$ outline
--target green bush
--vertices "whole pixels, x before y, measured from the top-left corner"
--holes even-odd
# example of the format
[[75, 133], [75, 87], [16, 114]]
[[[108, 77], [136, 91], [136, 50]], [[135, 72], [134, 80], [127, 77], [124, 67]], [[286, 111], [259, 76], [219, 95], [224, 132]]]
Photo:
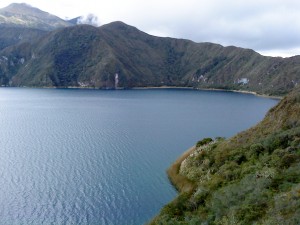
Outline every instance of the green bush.
[[166, 215], [171, 218], [176, 217], [174, 218], [182, 219], [182, 217], [187, 209], [188, 198], [189, 199], [191, 195], [192, 194], [185, 192], [181, 194], [174, 200], [174, 201], [168, 204], [162, 209], [162, 213]]
[[265, 213], [267, 205], [266, 203], [261, 203], [257, 202], [259, 203], [242, 205], [241, 208], [238, 209], [236, 215], [237, 219], [243, 223], [241, 224], [252, 224], [250, 223], [262, 217]]
[[232, 159], [232, 160], [238, 164], [239, 165], [240, 165], [244, 162], [248, 160], [247, 159], [246, 157], [243, 153], [239, 153], [239, 154], [234, 155]]
[[219, 167], [225, 164], [226, 162], [229, 158], [231, 154], [231, 149], [225, 148], [220, 151], [216, 152], [216, 154], [214, 156], [214, 161], [216, 166]]
[[192, 198], [196, 203], [197, 205], [201, 205], [205, 203], [205, 200], [209, 193], [209, 190], [205, 188], [201, 187], [200, 186], [194, 194]]
[[204, 150], [203, 150], [195, 157], [195, 161], [198, 162], [203, 160], [207, 155], [206, 151]]
[[300, 148], [300, 138], [298, 138], [294, 139], [291, 143], [292, 148], [293, 147]]
[[299, 155], [293, 154], [285, 154], [281, 159], [280, 164], [280, 168], [288, 168], [290, 165], [298, 160], [299, 160]]
[[205, 138], [197, 142], [196, 147], [200, 147], [209, 143], [213, 141], [213, 139], [211, 138]]
[[261, 152], [262, 153], [265, 149], [264, 147], [261, 143], [257, 143], [252, 145], [251, 144], [250, 149], [247, 150], [246, 155], [246, 156], [248, 160], [252, 158], [257, 158]]
[[222, 141], [223, 141], [227, 138], [223, 137], [216, 137], [215, 140], [219, 142]]
[[280, 169], [281, 173], [278, 173], [272, 180], [271, 185], [270, 183], [270, 188], [274, 190], [275, 191], [285, 191], [283, 192], [289, 191], [290, 188], [296, 184], [300, 183], [300, 165], [299, 165], [288, 168], [288, 169], [285, 170], [283, 169], [284, 170]]

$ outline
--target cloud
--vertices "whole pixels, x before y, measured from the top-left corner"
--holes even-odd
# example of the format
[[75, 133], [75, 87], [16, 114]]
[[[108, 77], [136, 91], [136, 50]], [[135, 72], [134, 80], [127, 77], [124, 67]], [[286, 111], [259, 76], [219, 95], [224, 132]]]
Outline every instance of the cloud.
[[77, 24], [86, 24], [94, 26], [100, 26], [100, 22], [97, 16], [96, 15], [89, 13], [91, 14], [88, 14], [84, 16], [79, 17], [77, 21]]
[[190, 39], [196, 42], [215, 42], [226, 46], [231, 45], [252, 49], [263, 52], [278, 50], [293, 54], [300, 49], [300, 0], [254, 0], [248, 1], [238, 0], [163, 0], [165, 1], [157, 0], [146, 1], [134, 0], [89, 0], [76, 2], [72, 0], [54, 0], [50, 1], [30, 0], [1, 0], [0, 5], [11, 2], [21, 2], [25, 1], [31, 5], [59, 16], [63, 18], [67, 17], [73, 18], [79, 15], [87, 15], [91, 13], [97, 16], [97, 20], [82, 19], [83, 23], [90, 22], [99, 25], [99, 21], [103, 24], [115, 21], [122, 21], [130, 25], [135, 26], [141, 30], [154, 35], [167, 36]]
[[[139, 27], [143, 27], [148, 31], [155, 30], [156, 33], [160, 33], [159, 26], [164, 30], [169, 29], [175, 37], [191, 39], [197, 42], [203, 42], [205, 41], [219, 43], [226, 46], [231, 45], [254, 49], [254, 50], [264, 52], [272, 50], [287, 50], [285, 54], [292, 49], [299, 49], [300, 45], [300, 2], [288, 0], [282, 1], [278, 0], [250, 1], [232, 1], [228, 0], [220, 1], [215, 0], [207, 2], [202, 1], [196, 2], [192, 5], [182, 7], [182, 10], [175, 6], [170, 6], [168, 10], [162, 5], [163, 12], [159, 10], [153, 13], [153, 19], [152, 23], [139, 21]], [[152, 12], [149, 12], [145, 17], [150, 17]], [[291, 51], [291, 55], [296, 53]], [[186, 3], [190, 1], [183, 1]]]

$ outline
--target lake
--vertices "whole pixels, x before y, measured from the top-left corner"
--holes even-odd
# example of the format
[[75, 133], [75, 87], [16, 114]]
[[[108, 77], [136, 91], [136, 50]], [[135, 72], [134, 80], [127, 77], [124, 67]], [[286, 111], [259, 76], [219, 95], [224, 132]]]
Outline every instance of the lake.
[[162, 206], [174, 198], [177, 194], [167, 179], [166, 170], [170, 164], [186, 150], [204, 137], [229, 137], [256, 124], [278, 100], [258, 97], [253, 95], [228, 92], [201, 91], [182, 89], [120, 90], [45, 89], [0, 88], [0, 224], [144, 224], [159, 212]]

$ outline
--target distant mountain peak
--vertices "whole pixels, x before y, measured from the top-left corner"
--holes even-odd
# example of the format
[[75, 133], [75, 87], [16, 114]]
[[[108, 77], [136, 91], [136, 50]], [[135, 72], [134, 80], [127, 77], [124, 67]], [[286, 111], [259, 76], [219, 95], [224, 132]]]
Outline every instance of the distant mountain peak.
[[124, 28], [133, 27], [133, 26], [127, 24], [121, 21], [114, 21], [112, 22], [107, 24], [107, 26], [114, 27]]
[[4, 8], [4, 9], [8, 10], [11, 9], [26, 8], [33, 8], [30, 4], [24, 3], [11, 3], [11, 4]]
[[6, 7], [4, 8], [8, 8], [21, 7], [33, 7], [29, 4], [24, 2], [25, 3], [12, 3], [10, 4]]
[[123, 31], [124, 32], [129, 33], [133, 33], [135, 34], [140, 33], [144, 33], [135, 27], [127, 24], [121, 21], [116, 21], [109, 23], [102, 26], [100, 27], [103, 29], [119, 32]]
[[0, 9], [0, 24], [3, 25], [8, 26], [27, 27], [40, 29], [45, 30], [51, 30], [63, 27], [71, 26], [72, 24], [62, 19], [47, 12], [41, 10], [26, 3], [13, 3], [4, 8]]
[[11, 13], [15, 14], [36, 15], [37, 13], [42, 14], [50, 14], [48, 13], [43, 11], [30, 5], [26, 3], [13, 3], [2, 9], [0, 10], [2, 11]]
[[3, 9], [9, 10], [9, 9], [24, 8], [33, 8], [30, 4], [24, 3], [11, 3], [11, 4], [4, 8]]

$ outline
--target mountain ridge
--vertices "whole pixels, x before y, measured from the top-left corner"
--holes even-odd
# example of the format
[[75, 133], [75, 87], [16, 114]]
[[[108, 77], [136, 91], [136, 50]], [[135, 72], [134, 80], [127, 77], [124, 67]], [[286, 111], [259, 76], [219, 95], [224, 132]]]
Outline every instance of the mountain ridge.
[[56, 16], [52, 15], [37, 8], [31, 6], [25, 3], [13, 3], [5, 7], [0, 9], [0, 25], [4, 26], [8, 26], [23, 27], [39, 29], [48, 31], [63, 27], [71, 26], [74, 25]]
[[[265, 57], [252, 50], [231, 46], [225, 47], [221, 45], [207, 42], [199, 43], [184, 39], [156, 37], [148, 34], [120, 21], [113, 22], [99, 27], [94, 27], [86, 25], [74, 25], [74, 21], [70, 23], [43, 11], [25, 4], [13, 4], [0, 10], [0, 24], [2, 15], [12, 13], [12, 18], [22, 14], [25, 19], [24, 24], [3, 23], [0, 30], [4, 31], [0, 34], [0, 54], [2, 58], [0, 62], [0, 86], [58, 87], [74, 87], [115, 88], [115, 77], [118, 77], [118, 88], [173, 86], [247, 91], [270, 95], [285, 95], [300, 83], [300, 55], [288, 58], [274, 57]], [[48, 27], [59, 23], [59, 28]], [[25, 23], [28, 18], [30, 27]], [[38, 23], [38, 29], [32, 28]], [[30, 24], [33, 17], [34, 24]], [[22, 40], [17, 38], [23, 36]]]
[[[224, 47], [218, 44], [208, 43], [196, 43], [190, 40], [170, 38], [155, 37], [139, 30], [122, 22], [118, 21], [97, 28], [87, 25], [80, 25], [61, 28], [45, 34], [43, 37], [27, 44], [32, 54], [38, 55], [42, 57], [21, 56], [24, 45], [16, 45], [1, 52], [0, 54], [14, 63], [14, 68], [2, 65], [2, 76], [6, 76], [7, 83], [1, 85], [43, 87], [82, 87], [115, 88], [115, 73], [119, 75], [119, 86], [124, 88], [154, 86], [181, 86], [199, 88], [214, 88], [251, 91], [261, 94], [282, 95], [293, 89], [300, 81], [300, 65], [299, 56], [289, 58], [271, 57], [265, 57], [250, 49], [245, 49], [232, 46]], [[28, 66], [18, 63], [22, 57]]]

